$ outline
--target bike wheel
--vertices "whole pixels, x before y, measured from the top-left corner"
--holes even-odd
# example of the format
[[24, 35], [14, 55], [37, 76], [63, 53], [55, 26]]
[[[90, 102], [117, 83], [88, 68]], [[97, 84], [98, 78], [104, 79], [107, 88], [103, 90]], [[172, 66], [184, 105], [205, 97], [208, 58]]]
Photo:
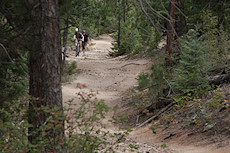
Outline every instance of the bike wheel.
[[79, 56], [80, 50], [79, 44], [77, 44], [76, 49], [76, 56]]

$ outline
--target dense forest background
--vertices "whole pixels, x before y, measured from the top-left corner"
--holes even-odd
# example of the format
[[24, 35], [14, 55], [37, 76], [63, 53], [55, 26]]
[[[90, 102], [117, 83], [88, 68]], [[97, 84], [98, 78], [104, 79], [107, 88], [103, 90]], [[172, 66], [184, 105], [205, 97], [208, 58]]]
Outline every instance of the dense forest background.
[[[59, 147], [54, 149], [49, 146], [41, 147], [44, 142], [51, 141], [53, 147], [63, 141], [63, 108], [57, 107], [62, 105], [60, 82], [61, 75], [66, 71], [61, 69], [64, 65], [62, 55], [66, 50], [67, 46], [71, 46], [73, 42], [72, 38], [76, 27], [86, 30], [90, 37], [94, 38], [102, 34], [112, 34], [114, 39], [112, 56], [126, 55], [134, 57], [152, 58], [153, 62], [151, 73], [145, 73], [138, 75], [139, 91], [149, 89], [149, 95], [154, 101], [160, 97], [168, 98], [172, 95], [178, 106], [182, 107], [191, 99], [198, 99], [209, 91], [214, 89], [219, 85], [229, 82], [230, 78], [230, 1], [224, 0], [204, 0], [200, 1], [188, 0], [163, 0], [159, 1], [141, 0], [54, 0], [48, 2], [42, 0], [1, 0], [0, 5], [0, 99], [0, 148], [6, 147], [7, 153], [13, 150], [36, 151], [40, 147], [48, 151], [64, 149]], [[60, 112], [58, 117], [52, 119], [62, 127], [55, 127], [48, 135], [48, 139], [43, 142], [37, 137], [43, 134], [39, 128], [52, 114], [53, 109]], [[159, 46], [159, 42], [165, 42], [165, 46]], [[42, 120], [36, 124], [34, 120]], [[29, 130], [30, 135], [26, 135]], [[66, 48], [62, 51], [61, 47]]]

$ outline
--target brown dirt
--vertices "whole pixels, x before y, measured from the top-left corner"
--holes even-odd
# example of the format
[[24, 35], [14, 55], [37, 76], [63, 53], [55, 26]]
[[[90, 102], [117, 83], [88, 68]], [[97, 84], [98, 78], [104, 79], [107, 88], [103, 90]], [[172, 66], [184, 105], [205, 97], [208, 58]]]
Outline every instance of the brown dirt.
[[[139, 73], [144, 71], [148, 71], [148, 69], [151, 65], [151, 61], [147, 59], [127, 59], [125, 56], [114, 58], [109, 57], [108, 54], [111, 50], [112, 44], [111, 46], [112, 38], [108, 35], [102, 35], [96, 40], [92, 40], [91, 45], [89, 46], [85, 56], [80, 55], [80, 57], [75, 57], [73, 50], [69, 55], [67, 60], [72, 61], [76, 61], [77, 65], [81, 72], [71, 83], [66, 83], [62, 86], [63, 92], [63, 101], [65, 102], [73, 98], [75, 103], [79, 103], [80, 101], [77, 94], [79, 92], [86, 92], [95, 91], [97, 94], [97, 98], [104, 99], [106, 104], [111, 107], [116, 106], [114, 105], [122, 106], [122, 94], [129, 89], [135, 87], [137, 84], [136, 78]], [[160, 141], [163, 139], [159, 139], [159, 135], [165, 136], [165, 133], [158, 128], [157, 135], [156, 137], [149, 128], [150, 125], [145, 126], [145, 127], [135, 130], [126, 139], [130, 141], [125, 144], [120, 144], [124, 146], [131, 142], [141, 147], [137, 152], [157, 152], [194, 153], [226, 153], [230, 152], [230, 148], [222, 148], [218, 149], [214, 146], [210, 145], [202, 147], [194, 144], [189, 144], [189, 139], [187, 144], [182, 142], [187, 139], [179, 140], [183, 137], [181, 137], [172, 141]], [[117, 130], [116, 126], [106, 120], [111, 118], [113, 114], [109, 112], [106, 118], [102, 122], [106, 124], [108, 130]], [[128, 150], [117, 149], [116, 152], [133, 152]], [[163, 144], [167, 144], [167, 148], [163, 149], [159, 146]], [[199, 141], [199, 136], [196, 140]]]
[[[142, 142], [143, 143], [151, 144], [152, 143], [159, 145], [161, 144], [165, 144], [169, 147], [167, 148], [174, 150], [175, 153], [228, 153], [230, 152], [230, 148], [229, 143], [227, 146], [223, 147], [218, 145], [218, 143], [211, 143], [210, 145], [210, 139], [209, 141], [207, 137], [200, 133], [192, 136], [188, 136], [188, 133], [192, 132], [188, 130], [178, 130], [178, 128], [170, 129], [159, 128], [156, 131], [157, 134], [153, 134], [152, 130], [150, 130], [151, 126], [150, 124], [142, 128], [136, 130], [130, 133], [131, 140], [132, 139], [134, 139]], [[175, 136], [173, 135], [171, 134], [175, 134]], [[169, 136], [172, 135], [172, 137]]]

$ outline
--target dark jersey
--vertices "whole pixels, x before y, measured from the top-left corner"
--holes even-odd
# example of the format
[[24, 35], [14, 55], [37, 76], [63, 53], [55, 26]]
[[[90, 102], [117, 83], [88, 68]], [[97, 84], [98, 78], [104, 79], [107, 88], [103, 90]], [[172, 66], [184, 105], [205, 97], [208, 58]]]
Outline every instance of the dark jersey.
[[79, 32], [75, 32], [74, 36], [75, 35], [76, 35], [76, 39], [80, 40], [81, 38], [82, 40], [82, 34]]
[[85, 33], [84, 37], [84, 41], [87, 42], [88, 40], [88, 34]]

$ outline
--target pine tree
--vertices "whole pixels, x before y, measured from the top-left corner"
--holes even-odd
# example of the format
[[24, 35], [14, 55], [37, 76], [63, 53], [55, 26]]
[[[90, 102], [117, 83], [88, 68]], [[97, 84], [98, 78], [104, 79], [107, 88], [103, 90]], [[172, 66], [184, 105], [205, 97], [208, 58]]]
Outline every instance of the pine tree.
[[176, 76], [177, 80], [173, 84], [174, 87], [181, 92], [186, 93], [190, 93], [194, 95], [198, 95], [202, 93], [203, 89], [207, 87], [207, 79], [204, 74], [207, 69], [207, 64], [208, 62], [204, 53], [205, 49], [200, 40], [197, 36], [196, 32], [192, 31], [191, 31], [190, 35], [187, 36], [187, 38], [183, 44], [182, 42], [182, 53], [180, 57], [179, 67], [176, 70], [177, 74]]

